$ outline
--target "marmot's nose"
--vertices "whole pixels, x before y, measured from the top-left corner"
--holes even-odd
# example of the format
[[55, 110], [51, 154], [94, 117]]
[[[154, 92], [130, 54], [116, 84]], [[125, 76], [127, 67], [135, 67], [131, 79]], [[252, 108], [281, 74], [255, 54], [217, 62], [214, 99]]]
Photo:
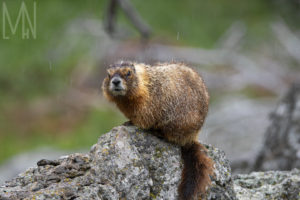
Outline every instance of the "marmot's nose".
[[112, 83], [116, 86], [118, 86], [121, 82], [120, 78], [115, 77], [112, 79]]

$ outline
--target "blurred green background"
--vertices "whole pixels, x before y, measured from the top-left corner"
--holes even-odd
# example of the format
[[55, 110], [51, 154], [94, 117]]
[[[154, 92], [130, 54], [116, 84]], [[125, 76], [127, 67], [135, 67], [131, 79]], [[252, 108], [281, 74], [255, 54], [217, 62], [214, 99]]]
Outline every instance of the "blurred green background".
[[[25, 2], [30, 16], [32, 16], [34, 1], [37, 6], [37, 39], [22, 39], [22, 32], [20, 26], [15, 35], [11, 35], [7, 25], [7, 32], [11, 39], [0, 38], [0, 163], [11, 156], [21, 152], [45, 145], [63, 149], [69, 149], [88, 148], [97, 141], [98, 137], [113, 127], [122, 123], [126, 120], [115, 108], [102, 99], [100, 90], [101, 78], [91, 92], [96, 103], [87, 103], [84, 94], [79, 102], [77, 94], [72, 92], [72, 88], [77, 87], [80, 91], [85, 89], [77, 84], [77, 75], [82, 73], [76, 71], [79, 65], [84, 69], [92, 69], [107, 64], [89, 50], [96, 46], [94, 36], [83, 34], [77, 35], [78, 29], [72, 29], [72, 26], [82, 19], [93, 19], [102, 21], [108, 4], [107, 0], [0, 0], [1, 23], [0, 30], [2, 37], [3, 29], [3, 5], [7, 7], [13, 23], [16, 21], [21, 4]], [[290, 27], [299, 29], [298, 6], [292, 2], [280, 4], [283, 1], [261, 0], [242, 1], [234, 0], [147, 0], [131, 0], [142, 17], [150, 26], [153, 32], [151, 40], [167, 41], [172, 44], [210, 49], [214, 48], [218, 40], [234, 21], [242, 21], [247, 27], [247, 33], [244, 47], [249, 51], [257, 49], [257, 45], [268, 40], [271, 33], [269, 24], [279, 18], [285, 20]], [[131, 32], [127, 40], [134, 41], [140, 41], [140, 36], [128, 21], [122, 12], [119, 12], [118, 24], [128, 28]]]

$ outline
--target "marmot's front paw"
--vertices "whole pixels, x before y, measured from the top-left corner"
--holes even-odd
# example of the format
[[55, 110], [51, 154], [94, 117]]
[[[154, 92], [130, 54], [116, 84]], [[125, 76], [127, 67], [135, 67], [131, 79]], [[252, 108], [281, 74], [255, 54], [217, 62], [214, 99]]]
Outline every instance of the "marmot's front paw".
[[122, 124], [124, 126], [133, 126], [133, 123], [131, 121], [127, 121]]

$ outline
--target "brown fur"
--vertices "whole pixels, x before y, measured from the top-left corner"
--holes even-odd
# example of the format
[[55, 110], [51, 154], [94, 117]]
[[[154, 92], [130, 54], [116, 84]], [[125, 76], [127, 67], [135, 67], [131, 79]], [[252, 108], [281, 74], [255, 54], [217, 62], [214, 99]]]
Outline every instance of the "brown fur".
[[[108, 69], [109, 76], [105, 78], [102, 86], [104, 94], [110, 101], [115, 102], [118, 107], [133, 124], [141, 128], [159, 131], [167, 141], [180, 145], [182, 148], [182, 156], [184, 163], [184, 169], [182, 175], [182, 181], [179, 188], [179, 193], [180, 199], [189, 200], [195, 199], [199, 193], [205, 193], [205, 189], [211, 182], [209, 176], [213, 174], [213, 163], [210, 158], [206, 155], [204, 146], [197, 142], [198, 133], [202, 126], [208, 111], [209, 96], [202, 78], [192, 69], [182, 64], [177, 64], [163, 63], [152, 66], [136, 63], [123, 63], [114, 65]], [[126, 95], [113, 95], [109, 88], [111, 77], [117, 74], [123, 79]], [[133, 72], [128, 77], [128, 71]]]
[[179, 195], [181, 200], [188, 199], [194, 199], [199, 195], [197, 194], [204, 196], [206, 190], [206, 186], [211, 183], [210, 177], [213, 173], [213, 163], [210, 158], [206, 156], [206, 148], [198, 142], [196, 142], [190, 145], [187, 145], [181, 148], [182, 156], [184, 163], [184, 169], [183, 169], [181, 182], [179, 188]]

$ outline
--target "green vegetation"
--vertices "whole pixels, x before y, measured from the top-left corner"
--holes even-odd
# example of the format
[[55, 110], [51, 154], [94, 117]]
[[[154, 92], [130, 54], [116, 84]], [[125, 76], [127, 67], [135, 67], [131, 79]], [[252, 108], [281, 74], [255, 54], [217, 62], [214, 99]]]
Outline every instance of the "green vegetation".
[[[175, 1], [171, 0], [159, 1], [160, 0], [142, 1], [136, 0], [133, 1], [141, 13], [159, 35], [176, 40], [178, 34], [180, 39], [179, 42], [191, 46], [199, 46], [207, 48], [211, 48], [228, 27], [234, 22], [238, 20], [245, 22], [249, 29], [249, 37], [256, 38], [266, 37], [269, 22], [273, 12], [268, 7], [268, 3], [265, 1], [224, 1], [220, 0], [200, 1], [191, 0], [183, 1]], [[156, 14], [152, 14], [154, 10]]]
[[[0, 9], [2, 17], [3, 6], [5, 3], [14, 24], [18, 15], [21, 3], [25, 2], [31, 15], [33, 10], [33, 2], [37, 2], [37, 39], [21, 39], [21, 28], [18, 28], [17, 33], [8, 40], [0, 39], [0, 162], [14, 154], [43, 145], [51, 145], [56, 147], [69, 149], [83, 147], [87, 147], [96, 142], [97, 137], [125, 120], [118, 112], [105, 106], [99, 108], [87, 109], [78, 121], [67, 129], [55, 128], [56, 114], [50, 117], [50, 122], [39, 122], [35, 123], [29, 120], [30, 126], [24, 125], [24, 120], [29, 118], [30, 103], [41, 98], [52, 98], [56, 95], [62, 93], [68, 89], [72, 70], [81, 60], [89, 60], [88, 65], [97, 66], [98, 58], [90, 57], [87, 52], [94, 45], [93, 40], [83, 37], [79, 38], [72, 35], [66, 35], [66, 29], [74, 21], [80, 19], [102, 19], [107, 1], [99, 0], [74, 0], [70, 1], [64, 0], [13, 0], [0, 0]], [[268, 38], [269, 24], [276, 16], [276, 11], [271, 7], [269, 2], [256, 0], [249, 1], [221, 0], [200, 1], [196, 0], [151, 0], [147, 1], [131, 0], [145, 20], [150, 24], [154, 33], [154, 38], [167, 40], [169, 42], [184, 45], [212, 48], [217, 40], [232, 23], [238, 20], [243, 21], [248, 27], [248, 40], [250, 46]], [[121, 12], [119, 23], [129, 24]], [[1, 17], [0, 28], [1, 36], [3, 32]], [[39, 124], [52, 124], [47, 130], [48, 125]], [[24, 117], [20, 121], [19, 115]], [[139, 35], [135, 32], [134, 38]]]

